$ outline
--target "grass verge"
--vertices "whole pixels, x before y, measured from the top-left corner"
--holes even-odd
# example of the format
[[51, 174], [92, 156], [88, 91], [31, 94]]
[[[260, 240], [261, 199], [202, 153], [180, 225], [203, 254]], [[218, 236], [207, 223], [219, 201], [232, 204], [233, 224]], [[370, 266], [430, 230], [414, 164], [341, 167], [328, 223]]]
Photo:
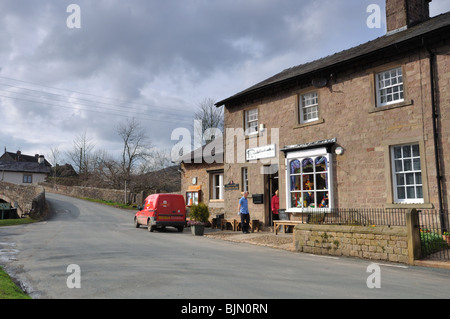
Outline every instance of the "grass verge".
[[21, 218], [19, 219], [10, 219], [0, 220], [0, 227], [5, 226], [13, 226], [27, 224], [38, 222], [38, 220], [34, 220], [30, 218]]
[[26, 294], [15, 284], [7, 273], [0, 266], [0, 299], [33, 299]]
[[112, 206], [116, 208], [129, 209], [134, 209], [137, 208], [131, 205], [127, 205], [120, 203], [109, 201], [96, 199], [86, 198], [81, 198], [84, 200], [88, 201], [102, 204]]

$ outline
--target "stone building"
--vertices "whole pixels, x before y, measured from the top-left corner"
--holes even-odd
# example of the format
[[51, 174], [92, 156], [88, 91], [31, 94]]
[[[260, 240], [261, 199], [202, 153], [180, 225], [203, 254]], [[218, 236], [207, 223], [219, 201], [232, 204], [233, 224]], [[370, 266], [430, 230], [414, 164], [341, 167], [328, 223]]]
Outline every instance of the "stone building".
[[446, 163], [450, 163], [450, 13], [429, 18], [429, 0], [386, 0], [387, 32], [384, 36], [350, 49], [301, 65], [287, 69], [247, 89], [217, 103], [225, 106], [225, 155], [223, 184], [238, 181], [240, 187], [224, 191], [224, 208], [227, 215], [236, 217], [236, 206], [243, 190], [248, 189], [250, 196], [249, 204], [252, 217], [267, 225], [271, 223], [270, 200], [275, 190], [279, 188], [280, 206], [295, 216], [311, 209], [352, 208], [421, 208], [448, 209], [449, 196], [447, 183], [450, 173]]
[[215, 218], [215, 215], [224, 214], [224, 176], [223, 153], [223, 138], [217, 138], [212, 142], [197, 149], [181, 157], [177, 162], [180, 163], [181, 179], [181, 194], [185, 196], [186, 204], [187, 207], [200, 203], [205, 203], [209, 209], [211, 218]]
[[24, 184], [22, 185], [36, 184], [44, 182], [50, 173], [51, 165], [42, 155], [37, 154], [33, 156], [22, 154], [20, 150], [15, 153], [9, 152], [5, 152], [0, 158], [0, 181], [16, 184]]

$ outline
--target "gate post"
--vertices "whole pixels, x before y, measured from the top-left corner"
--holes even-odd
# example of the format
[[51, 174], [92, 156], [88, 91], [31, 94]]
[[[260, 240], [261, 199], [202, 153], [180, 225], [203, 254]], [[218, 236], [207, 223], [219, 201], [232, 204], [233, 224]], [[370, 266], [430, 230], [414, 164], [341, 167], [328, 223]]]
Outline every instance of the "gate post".
[[421, 243], [420, 238], [419, 219], [419, 215], [417, 209], [413, 209], [406, 212], [406, 222], [408, 242], [408, 261], [410, 265], [414, 265], [414, 260], [420, 259], [421, 255]]

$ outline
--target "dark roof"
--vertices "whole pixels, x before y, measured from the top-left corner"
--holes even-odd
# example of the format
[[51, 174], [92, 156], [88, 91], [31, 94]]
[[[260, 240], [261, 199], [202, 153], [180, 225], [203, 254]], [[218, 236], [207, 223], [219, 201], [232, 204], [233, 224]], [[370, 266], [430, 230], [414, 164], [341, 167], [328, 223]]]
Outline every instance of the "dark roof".
[[[363, 44], [320, 59], [304, 64], [287, 69], [251, 87], [224, 100], [217, 102], [215, 105], [219, 107], [229, 102], [251, 94], [259, 92], [274, 85], [300, 77], [316, 73], [328, 68], [353, 62], [359, 59], [363, 59], [369, 56], [375, 56], [382, 50], [392, 47], [398, 47], [403, 44], [430, 34], [437, 31], [450, 28], [450, 12], [447, 12], [403, 31], [383, 36]], [[422, 45], [418, 41], [416, 45]], [[450, 32], [447, 31], [447, 37]]]
[[[39, 155], [37, 154], [34, 156], [26, 155], [21, 153], [5, 152], [0, 158], [0, 162], [13, 162], [34, 163], [38, 163], [38, 161]], [[44, 162], [46, 166], [51, 167], [51, 164], [45, 159], [44, 158]]]
[[[181, 157], [172, 162], [179, 163], [197, 163], [210, 162], [214, 160], [217, 155], [221, 159], [223, 164], [224, 146], [223, 136], [215, 139], [209, 143], [200, 147], [193, 151], [187, 154], [182, 155]], [[207, 146], [208, 147], [208, 151], [212, 151], [207, 154], [202, 154]], [[207, 155], [205, 159], [203, 155]], [[211, 156], [211, 158], [208, 157]]]
[[1, 162], [0, 163], [0, 175], [2, 171], [3, 172], [13, 172], [34, 173], [49, 174], [50, 172], [50, 168], [44, 164], [25, 162], [11, 162], [3, 161]]

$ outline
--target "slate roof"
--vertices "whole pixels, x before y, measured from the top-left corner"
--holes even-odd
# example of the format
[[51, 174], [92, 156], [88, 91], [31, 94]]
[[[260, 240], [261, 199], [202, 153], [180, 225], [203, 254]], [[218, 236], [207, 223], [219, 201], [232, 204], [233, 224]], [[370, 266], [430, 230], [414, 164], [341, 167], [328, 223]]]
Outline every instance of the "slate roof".
[[[13, 152], [5, 152], [0, 158], [0, 162], [11, 162], [15, 161], [20, 162], [34, 163], [38, 163], [38, 156], [33, 156], [22, 154], [18, 157], [18, 154]], [[44, 161], [45, 165], [51, 167], [51, 165], [45, 158]]]
[[[385, 49], [395, 47], [397, 48], [403, 44], [410, 42], [411, 40], [416, 41], [422, 37], [437, 32], [447, 31], [447, 37], [450, 32], [450, 12], [447, 12], [402, 31], [392, 34], [388, 34], [363, 44], [320, 59], [287, 69], [249, 88], [214, 104], [218, 107], [230, 102], [251, 94], [260, 92], [272, 86], [295, 79], [296, 78], [319, 72], [325, 69], [354, 62], [357, 60], [364, 59], [370, 56], [375, 56]], [[422, 45], [418, 41], [415, 45]]]
[[43, 164], [28, 162], [11, 162], [3, 161], [1, 162], [0, 163], [0, 175], [2, 171], [3, 172], [13, 172], [34, 173], [49, 174], [51, 169], [47, 166]]
[[[173, 162], [180, 163], [203, 163], [205, 159], [204, 156], [205, 155], [207, 161], [216, 159], [216, 155], [223, 160], [224, 150], [224, 144], [223, 136], [217, 138], [213, 140], [208, 144], [200, 147], [193, 151], [178, 158]], [[211, 153], [203, 154], [204, 151], [207, 146]], [[211, 158], [208, 157], [211, 156]]]

